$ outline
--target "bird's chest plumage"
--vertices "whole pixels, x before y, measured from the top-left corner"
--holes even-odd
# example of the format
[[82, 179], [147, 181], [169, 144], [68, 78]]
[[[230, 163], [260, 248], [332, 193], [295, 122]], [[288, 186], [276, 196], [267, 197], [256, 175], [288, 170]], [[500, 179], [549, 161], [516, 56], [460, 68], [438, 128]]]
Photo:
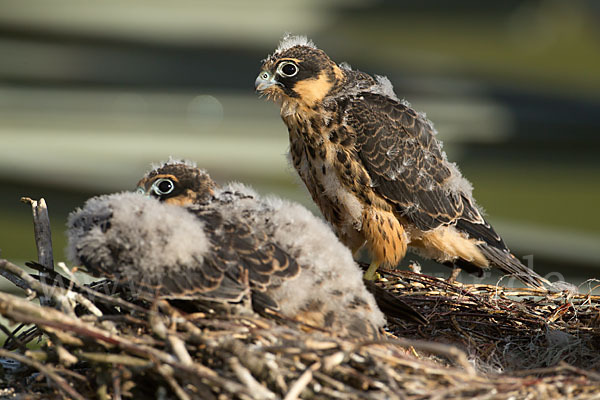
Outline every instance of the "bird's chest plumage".
[[304, 110], [304, 112], [281, 116], [288, 127], [290, 142], [290, 152], [292, 163], [307, 187], [313, 199], [319, 207], [324, 216], [336, 230], [341, 240], [354, 248], [360, 240], [356, 235], [361, 230], [363, 206], [363, 202], [350, 173], [344, 174], [345, 168], [342, 161], [350, 161], [345, 154], [352, 151], [352, 146], [342, 146], [336, 138], [336, 132], [339, 128], [333, 116], [322, 110], [318, 112]]

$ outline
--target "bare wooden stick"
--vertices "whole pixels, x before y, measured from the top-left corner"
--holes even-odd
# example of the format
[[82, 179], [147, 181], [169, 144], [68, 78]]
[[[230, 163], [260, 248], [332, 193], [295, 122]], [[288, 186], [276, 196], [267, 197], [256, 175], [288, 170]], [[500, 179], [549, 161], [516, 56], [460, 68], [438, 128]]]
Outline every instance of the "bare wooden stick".
[[49, 381], [54, 383], [57, 387], [73, 399], [80, 400], [84, 400], [86, 399], [77, 392], [59, 375], [55, 372], [54, 368], [42, 364], [30, 358], [20, 354], [2, 349], [0, 349], [0, 357], [10, 358], [15, 360], [37, 370], [45, 376]]
[[301, 393], [311, 381], [313, 377], [313, 372], [319, 369], [322, 363], [318, 362], [315, 362], [303, 372], [301, 376], [292, 384], [289, 391], [284, 398], [284, 400], [293, 400], [298, 399]]
[[55, 286], [52, 287], [36, 280], [36, 279], [32, 277], [25, 271], [19, 267], [4, 259], [0, 259], [0, 269], [16, 276], [26, 283], [30, 288], [38, 293], [42, 297], [53, 298], [61, 307], [64, 311], [74, 316], [74, 312], [68, 302], [68, 296], [66, 295], [70, 292], [65, 289]]
[[33, 292], [29, 286], [26, 281], [11, 273], [3, 270], [0, 270], [0, 276], [2, 276], [8, 280], [16, 286], [26, 291], [26, 296], [29, 296], [33, 294]]
[[183, 389], [176, 380], [174, 376], [174, 371], [172, 367], [168, 365], [164, 364], [157, 365], [157, 370], [161, 375], [167, 382], [169, 384], [176, 395], [180, 400], [191, 400], [191, 398]]
[[44, 197], [37, 201], [27, 197], [22, 197], [20, 201], [30, 204], [32, 208], [35, 239], [38, 256], [38, 262], [49, 269], [54, 269], [54, 265], [52, 244], [50, 223], [47, 206]]
[[229, 365], [232, 370], [235, 374], [239, 381], [246, 385], [249, 390], [253, 395], [257, 399], [275, 399], [277, 396], [272, 392], [268, 389], [261, 385], [252, 375], [250, 371], [243, 366], [240, 362], [237, 357], [232, 357], [229, 361]]
[[9, 340], [13, 341], [16, 345], [18, 347], [22, 350], [20, 351], [26, 351], [27, 349], [26, 345], [17, 337], [13, 334], [14, 333], [2, 324], [0, 322], [0, 329], [7, 337], [7, 338], [5, 342], [4, 347], [6, 347], [6, 342], [10, 341]]
[[[32, 209], [35, 240], [39, 263], [52, 271], [54, 268], [53, 252], [51, 234], [50, 223], [47, 206], [44, 197], [37, 201], [27, 197], [22, 197], [20, 201], [30, 204]], [[41, 305], [49, 305], [51, 300], [47, 297], [41, 295], [40, 300]], [[46, 273], [40, 272], [40, 281], [45, 282], [48, 277]]]
[[100, 363], [115, 364], [125, 365], [133, 367], [142, 368], [148, 368], [152, 366], [153, 362], [147, 359], [132, 356], [125, 354], [115, 354], [107, 353], [89, 352], [80, 351], [76, 353], [79, 357], [89, 361], [92, 361]]
[[[73, 291], [85, 293], [90, 301], [94, 302], [97, 298], [107, 304], [115, 305], [134, 311], [144, 313], [148, 312], [148, 310], [126, 301], [118, 297], [116, 297], [102, 293], [99, 288], [96, 289], [97, 286], [106, 283], [111, 283], [104, 280], [94, 282], [88, 285], [83, 285], [54, 271], [48, 272], [48, 276], [54, 280], [52, 287], [66, 288]], [[35, 262], [26, 262], [25, 265], [42, 273], [44, 267]], [[0, 274], [4, 275], [2, 270], [0, 264]]]

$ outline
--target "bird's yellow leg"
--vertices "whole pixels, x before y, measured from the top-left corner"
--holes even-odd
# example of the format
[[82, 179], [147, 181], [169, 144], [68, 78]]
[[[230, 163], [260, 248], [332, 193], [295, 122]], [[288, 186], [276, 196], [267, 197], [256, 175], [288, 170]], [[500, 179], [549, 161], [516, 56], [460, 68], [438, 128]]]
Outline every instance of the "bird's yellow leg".
[[371, 281], [375, 280], [378, 276], [377, 272], [376, 272], [380, 264], [380, 263], [376, 261], [372, 261], [368, 269], [365, 273], [363, 277], [363, 279]]

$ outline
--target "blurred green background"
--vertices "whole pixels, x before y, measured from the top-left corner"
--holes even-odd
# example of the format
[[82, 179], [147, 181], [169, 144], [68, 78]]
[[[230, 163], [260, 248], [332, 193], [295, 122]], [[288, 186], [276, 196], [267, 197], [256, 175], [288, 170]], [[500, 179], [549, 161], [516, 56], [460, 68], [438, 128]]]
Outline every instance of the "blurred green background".
[[[451, 160], [458, 162], [465, 176], [474, 183], [476, 198], [515, 253], [525, 257], [542, 274], [554, 273], [576, 283], [600, 275], [600, 2], [596, 1], [409, 1], [316, 0], [290, 1], [104, 0], [96, 3], [77, 0], [0, 0], [0, 256], [19, 263], [36, 257], [29, 206], [19, 203], [20, 196], [45, 197], [50, 209], [57, 262], [64, 259], [64, 227], [68, 213], [92, 195], [131, 189], [151, 164], [174, 156], [194, 160], [220, 182], [238, 180], [254, 185], [261, 193], [274, 193], [299, 201], [317, 211], [285, 158], [289, 140], [276, 106], [258, 98], [252, 86], [263, 58], [274, 50], [284, 32], [307, 35], [334, 59], [372, 74], [388, 75], [398, 94], [433, 120]], [[449, 270], [427, 267], [424, 271], [438, 274]]]

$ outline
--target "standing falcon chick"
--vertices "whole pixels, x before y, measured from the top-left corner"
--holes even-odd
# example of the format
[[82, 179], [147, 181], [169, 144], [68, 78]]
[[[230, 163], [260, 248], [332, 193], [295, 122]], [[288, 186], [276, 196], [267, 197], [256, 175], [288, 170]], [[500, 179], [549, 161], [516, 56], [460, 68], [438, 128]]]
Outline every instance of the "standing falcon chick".
[[373, 279], [379, 264], [396, 265], [405, 257], [408, 246], [427, 258], [477, 273], [492, 267], [516, 276], [528, 285], [542, 287], [549, 282], [522, 264], [509, 250], [501, 238], [484, 218], [476, 206], [470, 183], [463, 177], [455, 164], [448, 161], [431, 122], [395, 96], [391, 83], [384, 77], [373, 77], [342, 64], [337, 64], [305, 37], [286, 36], [274, 53], [265, 60], [255, 83], [256, 90], [279, 103], [281, 116], [288, 129], [292, 163], [325, 217], [331, 223], [342, 242], [355, 252], [365, 244], [374, 259], [364, 278]]
[[[134, 193], [123, 193], [97, 197], [88, 200], [83, 208], [72, 213], [69, 219], [69, 254], [72, 262], [85, 265], [93, 275], [107, 277], [135, 288], [142, 296], [236, 304], [249, 296], [256, 311], [275, 309], [282, 315], [315, 327], [331, 330], [347, 336], [376, 337], [386, 320], [364, 285], [361, 272], [348, 252], [326, 225], [301, 206], [276, 199], [261, 199], [251, 190], [239, 184], [218, 188], [204, 171], [194, 170], [197, 181], [206, 183], [204, 193], [196, 193], [206, 200], [184, 207], [176, 206]], [[166, 185], [154, 184], [156, 190], [168, 190]], [[182, 181], [182, 175], [169, 173], [170, 177]], [[175, 194], [178, 184], [172, 180]]]

